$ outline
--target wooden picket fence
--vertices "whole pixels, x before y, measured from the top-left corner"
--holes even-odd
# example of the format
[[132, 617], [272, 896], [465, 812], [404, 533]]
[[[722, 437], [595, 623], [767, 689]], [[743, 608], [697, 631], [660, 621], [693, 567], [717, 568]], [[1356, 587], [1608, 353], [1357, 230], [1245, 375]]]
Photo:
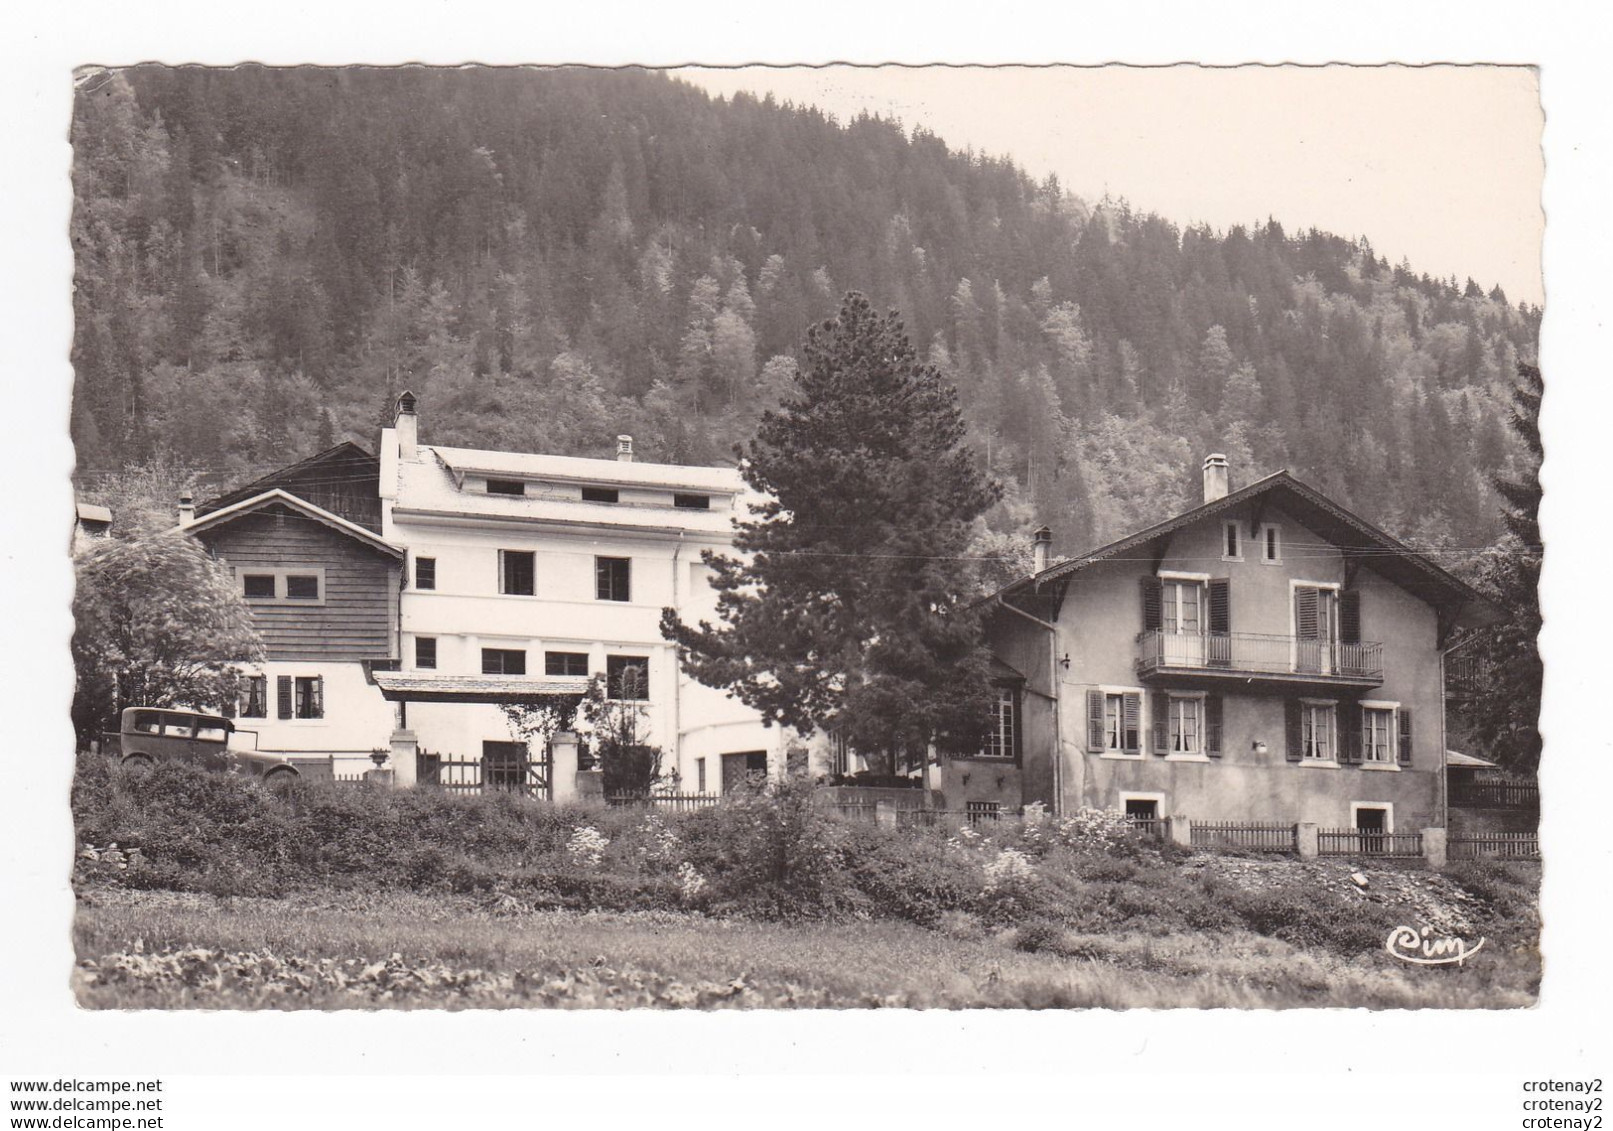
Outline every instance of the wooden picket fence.
[[1296, 825], [1270, 822], [1209, 822], [1191, 821], [1191, 843], [1194, 848], [1223, 849], [1228, 848], [1281, 853], [1298, 853], [1298, 831]]
[[658, 811], [688, 812], [716, 805], [721, 801], [720, 795], [712, 793], [653, 793], [649, 794], [617, 794], [606, 796], [607, 804], [613, 807], [630, 807], [634, 806], [652, 808]]
[[1169, 838], [1169, 818], [1151, 817], [1136, 817], [1128, 816], [1127, 820], [1133, 831], [1143, 838], [1163, 843]]
[[1423, 857], [1422, 833], [1418, 832], [1383, 832], [1350, 828], [1318, 829], [1318, 855], [1323, 857], [1336, 856], [1367, 856], [1410, 859]]
[[1448, 839], [1448, 855], [1450, 859], [1468, 860], [1489, 858], [1496, 859], [1538, 860], [1540, 856], [1538, 833], [1487, 833], [1464, 836], [1453, 836]]

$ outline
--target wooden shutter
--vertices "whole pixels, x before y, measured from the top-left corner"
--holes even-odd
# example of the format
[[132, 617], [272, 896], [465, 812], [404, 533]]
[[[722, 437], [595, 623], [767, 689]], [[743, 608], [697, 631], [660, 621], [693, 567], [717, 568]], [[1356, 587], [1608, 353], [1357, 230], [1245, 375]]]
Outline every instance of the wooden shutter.
[[1398, 713], [1398, 763], [1403, 766], [1410, 766], [1412, 759], [1412, 710], [1408, 708], [1401, 708]]
[[278, 676], [277, 681], [277, 714], [280, 719], [289, 719], [293, 717], [293, 682], [290, 676]]
[[1169, 696], [1164, 692], [1155, 692], [1152, 697], [1152, 723], [1153, 753], [1163, 756], [1169, 753]]
[[1124, 752], [1136, 754], [1141, 752], [1141, 693], [1131, 692], [1123, 696], [1121, 745]]
[[1338, 753], [1338, 759], [1342, 764], [1351, 765], [1361, 764], [1363, 760], [1363, 709], [1358, 703], [1341, 702], [1338, 707], [1340, 734], [1340, 749]]
[[1229, 578], [1211, 579], [1208, 583], [1208, 624], [1210, 632], [1224, 634], [1231, 632], [1230, 619], [1230, 589]]
[[1223, 724], [1223, 700], [1221, 694], [1209, 693], [1204, 700], [1204, 749], [1208, 756], [1218, 758], [1223, 754], [1222, 728]]
[[1286, 759], [1290, 762], [1300, 762], [1303, 757], [1302, 705], [1298, 699], [1288, 699], [1285, 704]]
[[1319, 620], [1318, 616], [1319, 590], [1314, 587], [1303, 586], [1295, 589], [1295, 635], [1300, 639], [1311, 640], [1320, 639]]
[[323, 677], [313, 677], [310, 681], [310, 718], [323, 718]]
[[1340, 641], [1347, 644], [1357, 644], [1361, 642], [1360, 601], [1360, 591], [1347, 589], [1339, 594], [1339, 619]]
[[1158, 631], [1162, 625], [1162, 580], [1157, 577], [1143, 577], [1141, 581], [1143, 631]]
[[1087, 695], [1088, 750], [1094, 752], [1100, 752], [1106, 748], [1106, 741], [1104, 721], [1105, 695], [1102, 691], [1090, 690]]

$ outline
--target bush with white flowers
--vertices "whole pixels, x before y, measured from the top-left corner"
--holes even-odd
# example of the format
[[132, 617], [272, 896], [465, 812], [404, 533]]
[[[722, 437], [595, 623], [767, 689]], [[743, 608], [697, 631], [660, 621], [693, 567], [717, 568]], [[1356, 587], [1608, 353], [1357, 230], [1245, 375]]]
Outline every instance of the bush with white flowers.
[[604, 853], [610, 843], [610, 839], [591, 826], [581, 826], [573, 830], [566, 847], [569, 857], [576, 866], [592, 869], [599, 867], [603, 860]]

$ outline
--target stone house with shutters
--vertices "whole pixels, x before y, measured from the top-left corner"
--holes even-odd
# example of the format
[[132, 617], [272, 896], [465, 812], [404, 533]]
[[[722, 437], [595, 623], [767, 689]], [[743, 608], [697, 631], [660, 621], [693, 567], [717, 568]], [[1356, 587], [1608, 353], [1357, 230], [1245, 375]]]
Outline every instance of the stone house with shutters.
[[233, 570], [265, 647], [266, 662], [246, 673], [245, 691], [233, 708], [238, 728], [257, 735], [257, 748], [282, 753], [316, 772], [328, 767], [343, 775], [373, 768], [372, 751], [385, 747], [393, 727], [393, 711], [374, 683], [374, 671], [398, 666], [400, 594], [405, 550], [380, 537], [379, 460], [353, 443], [343, 443], [197, 507], [181, 499], [179, 524]]
[[1223, 455], [1205, 460], [1203, 505], [1089, 553], [1051, 564], [1049, 531], [1038, 531], [1036, 571], [991, 597], [987, 633], [1002, 676], [995, 773], [986, 758], [950, 761], [940, 769], [949, 807], [1043, 802], [1056, 812], [1094, 806], [1146, 817], [1289, 822], [1393, 831], [1445, 825], [1443, 655], [1457, 629], [1490, 622], [1496, 611], [1463, 581], [1284, 471], [1231, 491]]

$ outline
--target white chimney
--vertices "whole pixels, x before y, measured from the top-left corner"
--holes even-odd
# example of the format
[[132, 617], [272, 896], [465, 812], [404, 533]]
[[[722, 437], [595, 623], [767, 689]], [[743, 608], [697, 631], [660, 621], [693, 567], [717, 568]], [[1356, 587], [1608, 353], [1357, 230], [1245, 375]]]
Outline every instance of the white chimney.
[[195, 522], [196, 513], [192, 495], [188, 494], [180, 495], [178, 509], [178, 521], [181, 528], [187, 527]]
[[1050, 528], [1044, 525], [1034, 532], [1033, 537], [1034, 572], [1039, 574], [1048, 568], [1051, 554], [1052, 534]]
[[623, 462], [634, 462], [633, 439], [631, 435], [622, 434], [617, 436], [617, 460]]
[[1229, 492], [1229, 473], [1227, 457], [1221, 453], [1212, 453], [1206, 457], [1203, 466], [1203, 503], [1210, 503], [1226, 497]]
[[412, 392], [406, 391], [398, 395], [394, 426], [396, 431], [398, 448], [398, 459], [408, 461], [416, 460], [418, 451], [418, 417], [416, 413], [416, 397]]

